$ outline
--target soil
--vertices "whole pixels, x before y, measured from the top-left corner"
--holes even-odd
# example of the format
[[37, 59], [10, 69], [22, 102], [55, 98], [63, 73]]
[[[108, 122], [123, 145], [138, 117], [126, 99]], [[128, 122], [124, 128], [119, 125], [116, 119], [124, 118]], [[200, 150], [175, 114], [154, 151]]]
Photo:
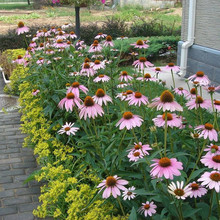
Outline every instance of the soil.
[[[34, 12], [38, 14], [42, 15], [42, 18], [32, 19], [23, 20], [27, 26], [36, 26], [41, 25], [39, 26], [48, 25], [54, 25], [61, 26], [66, 23], [74, 23], [75, 18], [70, 16], [59, 17], [53, 18], [55, 17], [46, 17], [46, 15], [45, 10], [36, 10], [32, 11], [16, 10], [10, 11], [0, 10], [0, 14], [3, 15], [7, 16], [14, 15], [26, 14], [30, 14]], [[5, 22], [1, 21], [0, 22], [0, 34], [5, 34], [9, 31], [8, 30], [17, 28], [17, 20], [16, 24], [9, 24]], [[114, 11], [109, 9], [105, 9], [104, 11], [96, 10], [91, 10], [91, 12], [94, 16], [99, 17], [105, 17], [114, 14]], [[182, 8], [173, 8], [174, 11], [168, 14], [178, 15], [182, 16]], [[81, 24], [88, 24], [93, 22], [81, 22]], [[101, 25], [103, 21], [97, 21], [99, 22], [94, 22]], [[84, 10], [88, 10], [86, 9], [81, 9]]]

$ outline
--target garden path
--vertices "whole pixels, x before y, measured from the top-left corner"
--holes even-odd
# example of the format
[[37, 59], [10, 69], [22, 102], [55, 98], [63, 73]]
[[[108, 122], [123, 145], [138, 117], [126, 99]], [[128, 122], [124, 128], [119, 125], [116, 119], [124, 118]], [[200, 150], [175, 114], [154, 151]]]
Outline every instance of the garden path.
[[[22, 148], [22, 145], [25, 135], [21, 134], [20, 127], [21, 125], [20, 118], [21, 115], [17, 110], [6, 113], [0, 113], [0, 220], [31, 220], [38, 219], [33, 216], [32, 212], [39, 204], [38, 199], [40, 192], [40, 183], [33, 181], [25, 184], [23, 183], [27, 178], [37, 167], [37, 165], [32, 149], [26, 148]], [[0, 94], [3, 94], [3, 86], [4, 88], [3, 78], [0, 77]]]

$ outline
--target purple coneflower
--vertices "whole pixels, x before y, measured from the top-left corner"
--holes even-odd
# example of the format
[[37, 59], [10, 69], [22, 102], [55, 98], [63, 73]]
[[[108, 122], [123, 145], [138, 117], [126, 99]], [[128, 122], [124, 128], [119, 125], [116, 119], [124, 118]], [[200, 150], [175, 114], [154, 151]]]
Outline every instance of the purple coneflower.
[[107, 37], [107, 34], [100, 33], [99, 32], [95, 38], [96, 39], [103, 39]]
[[13, 61], [13, 63], [17, 63], [17, 64], [21, 65], [25, 63], [25, 59], [20, 55], [18, 55], [16, 60]]
[[154, 99], [153, 98], [153, 102], [148, 106], [153, 107], [157, 107], [157, 111], [158, 110], [162, 109], [164, 112], [167, 111], [172, 111], [170, 112], [177, 111], [183, 111], [183, 110], [182, 106], [178, 104], [178, 103], [174, 101], [174, 97], [172, 93], [167, 90], [165, 90], [161, 95], [161, 96]]
[[78, 108], [82, 107], [81, 106], [80, 102], [82, 102], [80, 98], [72, 93], [71, 91], [70, 93], [66, 94], [66, 97], [61, 100], [58, 105], [59, 108], [63, 109], [65, 106], [66, 111], [70, 111], [68, 110], [72, 111], [74, 106], [77, 105]]
[[127, 82], [133, 79], [133, 77], [129, 76], [127, 71], [122, 71], [119, 78], [120, 81], [124, 81], [123, 80]]
[[93, 81], [96, 82], [96, 83], [101, 81], [102, 82], [108, 82], [110, 79], [111, 78], [106, 75], [100, 74], [100, 75], [96, 77]]
[[76, 39], [77, 37], [75, 33], [76, 32], [71, 31], [69, 34], [69, 38], [72, 39]]
[[105, 189], [102, 196], [103, 198], [107, 198], [111, 196], [111, 193], [113, 197], [116, 198], [121, 195], [120, 189], [121, 190], [125, 190], [127, 189], [123, 186], [128, 184], [128, 181], [122, 179], [116, 175], [114, 176], [109, 176], [98, 185], [97, 188], [101, 188], [99, 192]]
[[102, 51], [102, 47], [101, 46], [97, 40], [96, 39], [90, 47], [88, 51], [90, 53], [97, 52], [101, 52]]
[[129, 159], [129, 161], [134, 161], [135, 162], [139, 160], [139, 159], [144, 157], [144, 155], [140, 149], [139, 150], [131, 151], [129, 152], [127, 156]]
[[137, 142], [139, 143], [134, 143], [134, 147], [128, 150], [130, 153], [131, 151], [134, 152], [138, 150], [141, 150], [142, 154], [146, 155], [150, 155], [149, 154], [148, 150], [152, 150], [152, 149], [149, 144], [147, 144], [143, 145], [142, 142]]
[[41, 90], [35, 89], [34, 89], [32, 93], [33, 96], [36, 96], [40, 91]]
[[171, 182], [168, 186], [168, 192], [173, 195], [178, 199], [180, 199], [185, 200], [186, 198], [187, 197], [191, 195], [192, 194], [191, 189], [188, 185], [184, 187], [184, 183], [182, 180], [181, 182], [177, 181], [176, 184], [173, 182]]
[[218, 194], [220, 190], [220, 172], [216, 171], [211, 171], [213, 172], [206, 172], [201, 176], [202, 177], [197, 180], [200, 182], [202, 182], [201, 185], [204, 186], [208, 187], [209, 189], [213, 189], [213, 187]]
[[207, 148], [204, 149], [204, 151], [208, 151], [208, 154], [215, 155], [216, 154], [220, 154], [220, 146], [214, 144], [210, 144]]
[[66, 36], [64, 31], [60, 31], [56, 34], [58, 35], [55, 37], [57, 40], [66, 40], [67, 37]]
[[176, 72], [180, 70], [180, 67], [179, 66], [175, 66], [175, 64], [173, 63], [168, 63], [168, 65], [163, 69], [166, 70], [170, 70], [171, 72], [171, 70]]
[[83, 85], [82, 85], [78, 82], [73, 82], [71, 86], [67, 91], [67, 93], [70, 93], [71, 92], [78, 97], [79, 97], [79, 90], [80, 90], [86, 94], [87, 94], [88, 90], [88, 88], [87, 88]]
[[214, 103], [214, 108], [218, 111], [220, 111], [220, 100], [214, 100], [213, 105]]
[[88, 118], [93, 118], [93, 119], [99, 115], [101, 116], [105, 113], [104, 112], [101, 106], [94, 102], [93, 98], [91, 96], [87, 96], [84, 101], [84, 105], [81, 107], [79, 115], [81, 120], [83, 117], [85, 121], [86, 120], [88, 116]]
[[72, 134], [75, 135], [75, 133], [80, 129], [77, 127], [73, 127], [74, 123], [69, 122], [71, 123], [66, 122], [66, 124], [62, 126], [62, 127], [58, 132], [58, 134], [62, 134], [66, 133], [68, 136]]
[[109, 46], [113, 47], [114, 45], [113, 40], [112, 42], [112, 38], [109, 34], [106, 38], [106, 39], [103, 44], [103, 46], [106, 46], [104, 47]]
[[147, 73], [143, 75], [145, 76], [143, 77], [138, 77], [137, 80], [144, 81], [155, 81], [153, 82], [157, 81], [157, 79], [153, 77], [151, 77], [151, 74]]
[[95, 102], [96, 103], [100, 105], [101, 107], [103, 104], [103, 102], [106, 106], [107, 104], [107, 102], [111, 102], [112, 104], [112, 98], [110, 96], [106, 95], [104, 90], [100, 88], [100, 89], [97, 90], [95, 96], [92, 97]]
[[199, 130], [200, 136], [198, 137], [203, 137], [204, 139], [208, 139], [207, 138], [211, 141], [213, 141], [213, 140], [217, 142], [218, 140], [218, 134], [216, 130], [215, 130], [213, 125], [209, 123], [204, 124], [206, 125], [200, 125], [195, 128], [195, 130]]
[[145, 217], [150, 216], [151, 216], [156, 213], [156, 210], [157, 206], [153, 203], [155, 202], [152, 202], [146, 201], [146, 203], [142, 203], [142, 205], [139, 210], [139, 211], [142, 215], [143, 212]]
[[187, 102], [186, 105], [188, 108], [188, 109], [192, 110], [190, 109], [198, 109], [199, 107], [205, 109], [211, 108], [212, 105], [210, 100], [205, 100], [200, 96], [198, 96], [194, 99], [192, 99]]
[[89, 63], [85, 63], [83, 66], [82, 71], [81, 69], [80, 74], [85, 75], [89, 76], [87, 77], [94, 76], [95, 72], [95, 70], [91, 67]]
[[19, 22], [18, 25], [18, 29], [17, 27], [16, 32], [18, 35], [29, 32], [29, 29], [26, 25], [25, 27], [23, 22]]
[[179, 87], [177, 88], [176, 88], [173, 90], [175, 94], [177, 94], [181, 96], [188, 97], [190, 93], [186, 90], [182, 88], [184, 87]]
[[138, 105], [140, 108], [141, 104], [146, 105], [149, 103], [148, 98], [139, 92], [136, 92], [134, 93], [130, 96], [129, 95], [126, 99], [126, 101], [130, 101], [127, 103], [130, 105], [136, 105], [134, 106]]
[[[175, 114], [167, 113], [167, 126], [173, 128], [173, 127], [177, 127], [178, 128], [182, 126], [182, 123], [181, 118], [180, 118]], [[165, 113], [162, 114], [164, 115], [158, 115], [156, 118], [152, 119], [155, 125], [155, 126], [160, 127], [164, 127], [165, 125]]]
[[181, 174], [179, 170], [183, 170], [182, 163], [177, 161], [176, 158], [173, 158], [169, 159], [168, 157], [164, 157], [160, 159], [154, 159], [151, 161], [155, 162], [149, 166], [152, 167], [153, 167], [150, 172], [153, 177], [161, 178], [163, 176], [167, 179], [173, 179], [173, 176], [180, 176]]
[[136, 188], [133, 186], [131, 187], [130, 187], [124, 191], [123, 190], [122, 198], [123, 196], [123, 200], [128, 200], [126, 199], [130, 200], [135, 198], [136, 197], [136, 193], [134, 192]]
[[94, 70], [105, 69], [105, 63], [100, 61], [101, 60], [95, 60], [92, 66], [92, 67]]
[[210, 93], [212, 93], [212, 94], [219, 90], [220, 90], [220, 85], [218, 86], [205, 86], [204, 89]]
[[201, 160], [200, 159], [201, 163], [202, 163], [209, 168], [212, 168], [217, 170], [220, 171], [220, 154], [217, 154], [213, 155], [209, 153], [208, 153], [204, 156], [203, 156]]
[[56, 48], [63, 48], [67, 47], [67, 44], [61, 39], [59, 39], [56, 41], [57, 42], [52, 45]]
[[150, 46], [146, 44], [145, 44], [143, 40], [139, 40], [135, 43], [133, 44], [129, 44], [135, 47], [134, 48], [142, 49], [146, 49]]
[[126, 127], [127, 130], [129, 130], [136, 127], [140, 127], [142, 125], [143, 119], [139, 118], [141, 117], [137, 115], [132, 114], [134, 113], [129, 112], [125, 112], [123, 115], [123, 117], [117, 122], [116, 127], [120, 126], [119, 127], [120, 131], [121, 130]]
[[37, 46], [36, 42], [32, 41], [31, 42], [29, 45], [29, 47], [37, 47]]
[[188, 80], [199, 82], [199, 85], [203, 86], [207, 86], [210, 82], [210, 81], [206, 75], [205, 75], [203, 71], [198, 71], [197, 73], [189, 77]]
[[137, 60], [133, 62], [135, 63], [131, 64], [136, 68], [141, 69], [139, 70], [144, 70], [145, 67], [149, 68], [150, 67], [154, 66], [151, 62], [147, 61], [148, 60], [144, 57], [141, 57]]
[[132, 86], [131, 85], [130, 83], [120, 82], [117, 86], [117, 88], [123, 88], [128, 86]]
[[195, 197], [193, 198], [201, 197], [207, 193], [207, 189], [206, 189], [200, 185], [195, 182], [192, 183], [191, 184], [190, 182], [189, 187], [191, 190], [190, 198], [192, 198]]

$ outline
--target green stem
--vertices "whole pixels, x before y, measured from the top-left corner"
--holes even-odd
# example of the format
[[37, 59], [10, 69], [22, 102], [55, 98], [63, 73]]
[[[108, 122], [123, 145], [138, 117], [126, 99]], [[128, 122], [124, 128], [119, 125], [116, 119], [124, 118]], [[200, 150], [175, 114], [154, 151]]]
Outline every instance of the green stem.
[[169, 135], [171, 146], [171, 152], [174, 153], [174, 150], [173, 147], [174, 149], [173, 145], [171, 131], [172, 130], [168, 128]]
[[213, 196], [214, 188], [211, 192], [210, 203], [209, 213], [208, 218], [209, 219], [211, 214], [212, 208]]
[[220, 220], [220, 208], [219, 199], [218, 192], [215, 191], [216, 195], [216, 199], [218, 211], [218, 216]]
[[195, 170], [198, 163], [201, 157], [206, 145], [207, 140], [204, 140], [204, 143], [202, 148], [200, 152], [195, 165], [192, 171], [187, 180], [185, 184], [187, 185], [190, 179], [190, 178]]
[[138, 140], [135, 134], [134, 129], [131, 129], [134, 136], [135, 140], [137, 143], [138, 145]]
[[167, 111], [165, 111], [165, 123], [164, 136], [164, 154], [166, 158], [166, 154], [167, 142]]
[[118, 196], [117, 198], [118, 202], [124, 217], [125, 217], [125, 213], [123, 207], [119, 198]]
[[202, 98], [202, 86], [200, 86], [200, 95]]
[[97, 140], [98, 139], [98, 135], [96, 127], [95, 121], [92, 117], [92, 120], [95, 132], [96, 136]]

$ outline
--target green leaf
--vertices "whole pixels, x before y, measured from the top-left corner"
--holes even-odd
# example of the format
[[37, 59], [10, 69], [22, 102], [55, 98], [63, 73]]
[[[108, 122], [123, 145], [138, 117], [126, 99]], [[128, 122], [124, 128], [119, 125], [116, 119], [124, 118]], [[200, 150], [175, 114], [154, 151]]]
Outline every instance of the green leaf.
[[35, 180], [35, 176], [40, 174], [44, 171], [42, 170], [37, 170], [35, 171], [28, 176], [28, 177], [24, 182], [24, 184], [28, 183], [30, 181]]
[[157, 194], [155, 193], [146, 191], [145, 189], [137, 189], [139, 190], [135, 190], [133, 191], [139, 195], [144, 195], [153, 196]]
[[131, 213], [129, 217], [129, 220], [137, 220], [137, 213], [134, 207], [132, 207], [132, 209]]
[[204, 172], [205, 169], [206, 171], [206, 168], [201, 168], [203, 169], [195, 170], [191, 176], [190, 175], [189, 181], [195, 178], [199, 175]]

